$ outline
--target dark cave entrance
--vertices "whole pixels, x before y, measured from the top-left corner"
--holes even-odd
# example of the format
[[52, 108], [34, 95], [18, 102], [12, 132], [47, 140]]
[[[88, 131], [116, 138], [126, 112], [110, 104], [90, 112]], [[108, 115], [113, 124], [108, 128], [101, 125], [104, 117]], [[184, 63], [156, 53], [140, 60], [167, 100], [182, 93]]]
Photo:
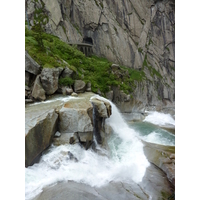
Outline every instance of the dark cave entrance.
[[84, 37], [83, 39], [83, 43], [85, 43], [93, 45], [93, 41], [91, 37]]

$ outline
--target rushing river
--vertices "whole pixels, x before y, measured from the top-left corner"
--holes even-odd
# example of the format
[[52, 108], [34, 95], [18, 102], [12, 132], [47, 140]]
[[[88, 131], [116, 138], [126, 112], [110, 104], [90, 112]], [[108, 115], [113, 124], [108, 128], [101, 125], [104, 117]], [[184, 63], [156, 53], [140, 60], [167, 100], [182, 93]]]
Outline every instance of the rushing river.
[[[114, 131], [114, 132], [108, 140], [108, 149], [106, 150], [98, 146], [98, 153], [97, 153], [90, 149], [86, 151], [77, 144], [73, 145], [69, 145], [51, 146], [43, 155], [38, 163], [25, 169], [25, 196], [27, 200], [31, 199], [41, 192], [44, 187], [50, 185], [55, 184], [60, 181], [67, 181], [72, 180], [79, 183], [84, 183], [93, 186], [99, 187], [111, 181], [134, 182], [139, 183], [142, 179], [149, 164], [149, 163], [144, 154], [143, 149], [143, 145], [140, 139], [143, 139], [147, 141], [169, 145], [174, 145], [174, 136], [168, 132], [162, 129], [146, 120], [143, 122], [129, 124], [125, 122], [115, 105], [109, 101], [112, 106], [112, 114], [110, 118], [106, 119], [106, 123], [110, 125]], [[70, 151], [78, 160], [78, 162], [72, 159], [70, 159], [67, 153]], [[103, 98], [98, 96], [97, 96], [99, 98]], [[153, 121], [151, 117], [151, 122]]]

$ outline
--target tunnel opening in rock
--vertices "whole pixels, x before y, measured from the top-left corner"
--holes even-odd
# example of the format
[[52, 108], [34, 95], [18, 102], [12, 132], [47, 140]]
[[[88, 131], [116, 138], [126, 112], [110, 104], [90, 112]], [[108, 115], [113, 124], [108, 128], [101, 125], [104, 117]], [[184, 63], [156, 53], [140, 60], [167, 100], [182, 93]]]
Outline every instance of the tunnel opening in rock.
[[93, 41], [91, 37], [84, 37], [83, 39], [83, 43], [87, 43], [93, 45]]

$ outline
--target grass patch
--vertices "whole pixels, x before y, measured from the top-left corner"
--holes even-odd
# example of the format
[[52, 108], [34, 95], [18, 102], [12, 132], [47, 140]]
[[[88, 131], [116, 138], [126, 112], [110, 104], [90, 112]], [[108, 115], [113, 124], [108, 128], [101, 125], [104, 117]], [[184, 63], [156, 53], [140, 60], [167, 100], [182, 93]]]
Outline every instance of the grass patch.
[[139, 71], [123, 66], [120, 67], [117, 71], [113, 73], [111, 67], [112, 63], [105, 58], [101, 58], [94, 55], [87, 57], [80, 51], [64, 42], [59, 39], [58, 37], [45, 33], [42, 34], [42, 38], [45, 50], [41, 51], [35, 38], [36, 33], [26, 28], [25, 33], [25, 49], [30, 55], [40, 66], [44, 68], [61, 67], [66, 67], [66, 66], [75, 72], [74, 78], [59, 78], [59, 84], [62, 85], [69, 86], [73, 85], [75, 79], [80, 79], [86, 82], [91, 82], [92, 92], [97, 93], [98, 90], [100, 90], [103, 96], [108, 91], [110, 86], [119, 86], [126, 93], [131, 93], [135, 86], [133, 81], [141, 81], [145, 79], [145, 74], [143, 71]]
[[72, 86], [73, 85], [75, 81], [71, 78], [70, 77], [66, 77], [64, 78], [60, 78], [59, 80], [59, 84], [65, 86]]
[[42, 67], [45, 68], [55, 68], [53, 66], [47, 63]]

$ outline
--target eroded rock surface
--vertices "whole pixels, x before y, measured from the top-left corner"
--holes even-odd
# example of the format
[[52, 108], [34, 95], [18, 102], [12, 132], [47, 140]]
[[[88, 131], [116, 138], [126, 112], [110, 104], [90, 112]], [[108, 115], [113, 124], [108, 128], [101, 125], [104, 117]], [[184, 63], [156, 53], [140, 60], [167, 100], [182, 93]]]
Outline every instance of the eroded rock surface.
[[169, 180], [173, 185], [175, 188], [175, 147], [173, 146], [166, 146], [157, 144], [153, 144], [148, 142], [145, 142], [143, 141], [145, 145], [144, 146], [144, 152], [149, 161], [150, 162], [154, 164], [166, 173], [167, 177]]
[[28, 122], [26, 123], [25, 142], [25, 166], [27, 167], [33, 164], [34, 164], [40, 155], [51, 143], [51, 141], [57, 129], [58, 115], [59, 114], [55, 113], [54, 109], [52, 109], [45, 112], [38, 114], [30, 116], [30, 112], [29, 118], [27, 115], [27, 122], [29, 119], [29, 124]]

